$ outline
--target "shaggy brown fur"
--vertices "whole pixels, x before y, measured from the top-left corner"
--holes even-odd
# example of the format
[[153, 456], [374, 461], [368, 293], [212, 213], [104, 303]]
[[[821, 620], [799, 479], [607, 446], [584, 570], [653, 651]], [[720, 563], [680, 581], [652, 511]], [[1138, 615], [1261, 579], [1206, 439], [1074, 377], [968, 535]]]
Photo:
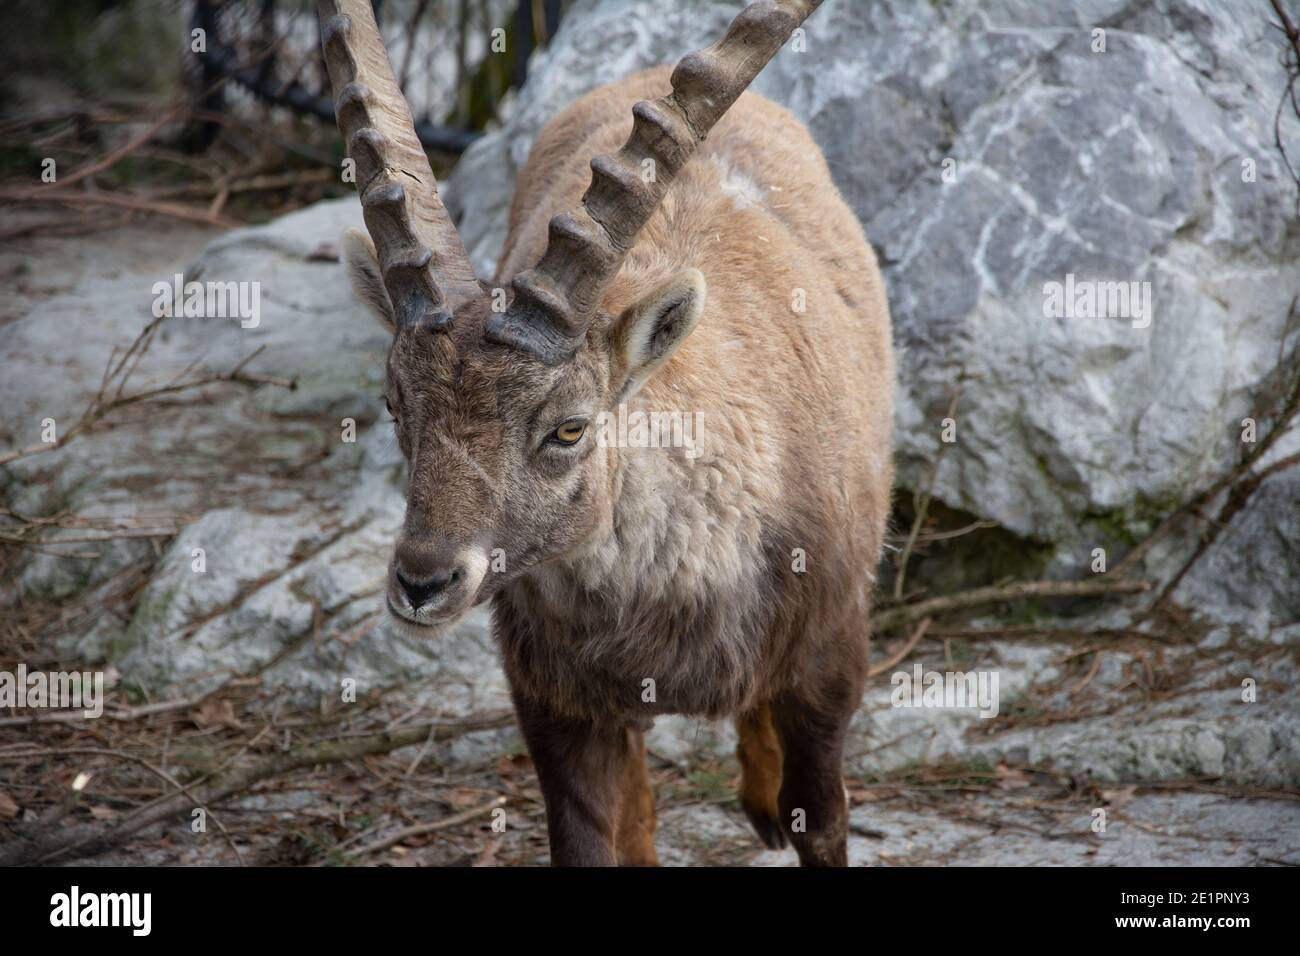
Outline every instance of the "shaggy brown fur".
[[[750, 92], [736, 102], [679, 175], [604, 296], [600, 315], [573, 361], [553, 367], [482, 340], [482, 316], [458, 316], [450, 334], [397, 330], [389, 362], [389, 397], [410, 468], [408, 515], [392, 569], [412, 579], [445, 570], [450, 592], [430, 608], [409, 608], [397, 582], [389, 587], [396, 613], [431, 635], [488, 599], [520, 721], [546, 797], [554, 863], [567, 864], [653, 863], [653, 808], [639, 734], [658, 713], [740, 717], [743, 805], [767, 844], [791, 840], [804, 864], [844, 864], [846, 813], [840, 769], [844, 731], [860, 699], [866, 675], [868, 605], [890, 502], [893, 363], [888, 309], [877, 263], [858, 222], [839, 196], [818, 147], [790, 112]], [[548, 219], [577, 205], [590, 178], [588, 158], [617, 149], [629, 135], [632, 103], [667, 93], [669, 70], [661, 67], [587, 94], [546, 127], [519, 177], [497, 285], [535, 263], [545, 249]], [[595, 439], [594, 418], [624, 411], [703, 413], [698, 449], [606, 447]], [[348, 240], [359, 289], [382, 314], [391, 314], [363, 240]], [[572, 447], [545, 437], [575, 418], [587, 427]], [[504, 557], [505, 568], [488, 567], [492, 553]]]

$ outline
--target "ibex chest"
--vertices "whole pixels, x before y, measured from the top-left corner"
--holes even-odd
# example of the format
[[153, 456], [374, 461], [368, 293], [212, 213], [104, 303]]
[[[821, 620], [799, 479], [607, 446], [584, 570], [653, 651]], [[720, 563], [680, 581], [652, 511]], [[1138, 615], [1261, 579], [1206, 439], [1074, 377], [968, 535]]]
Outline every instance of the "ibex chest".
[[[706, 494], [698, 497], [682, 493], [622, 503], [636, 512], [619, 515], [616, 532], [579, 559], [562, 567], [545, 568], [508, 588], [493, 606], [505, 664], [512, 683], [570, 713], [652, 717], [658, 713], [716, 714], [732, 712], [755, 691], [769, 636], [772, 601], [762, 548], [760, 521], [746, 509], [722, 508]], [[698, 479], [707, 487], [710, 480], [701, 472]]]
[[756, 609], [732, 603], [708, 604], [637, 603], [622, 607], [574, 596], [561, 614], [535, 589], [524, 587], [512, 589], [495, 603], [494, 618], [506, 669], [514, 689], [548, 702], [555, 710], [577, 716], [612, 717], [636, 723], [666, 712], [706, 716], [734, 712], [754, 691], [766, 633], [760, 622], [752, 619]]

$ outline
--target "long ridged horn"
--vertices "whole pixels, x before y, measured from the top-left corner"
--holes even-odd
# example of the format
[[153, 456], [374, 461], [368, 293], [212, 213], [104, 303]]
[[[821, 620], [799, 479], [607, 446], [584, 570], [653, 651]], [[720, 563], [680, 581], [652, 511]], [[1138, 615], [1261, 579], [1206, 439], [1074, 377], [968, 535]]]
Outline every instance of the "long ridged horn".
[[324, 56], [336, 100], [336, 119], [353, 162], [366, 226], [374, 241], [383, 282], [391, 300], [399, 328], [414, 325], [437, 329], [446, 328], [460, 304], [483, 294], [458, 233], [438, 195], [436, 180], [415, 131], [409, 108], [395, 78], [370, 0], [321, 0], [318, 5]]
[[[733, 21], [721, 40], [682, 59], [671, 76], [672, 92], [656, 101], [640, 101], [633, 107], [633, 133], [617, 154], [596, 156], [592, 161], [592, 181], [578, 209], [555, 216], [550, 222], [547, 249], [536, 266], [513, 279], [514, 298], [506, 312], [489, 314], [484, 332], [489, 340], [529, 351], [551, 365], [568, 360], [580, 346], [597, 311], [602, 294], [678, 173], [720, 118], [822, 0], [764, 0], [748, 6]], [[647, 167], [654, 171], [651, 177], [642, 176]]]

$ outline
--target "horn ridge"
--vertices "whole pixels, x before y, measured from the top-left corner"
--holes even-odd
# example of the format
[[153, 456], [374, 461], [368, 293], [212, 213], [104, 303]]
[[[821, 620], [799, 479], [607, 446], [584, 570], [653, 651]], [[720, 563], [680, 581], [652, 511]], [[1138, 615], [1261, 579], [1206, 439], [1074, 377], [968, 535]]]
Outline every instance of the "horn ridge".
[[[551, 220], [546, 250], [536, 265], [513, 279], [514, 298], [504, 313], [489, 315], [484, 331], [488, 340], [533, 351], [543, 361], [554, 365], [568, 360], [581, 345], [597, 312], [603, 294], [676, 177], [722, 116], [794, 32], [823, 0], [760, 0], [739, 12], [720, 41], [685, 56], [671, 74], [671, 92], [655, 101], [639, 101], [633, 108], [633, 130], [617, 154], [596, 156], [591, 162], [592, 178], [577, 210], [558, 214]], [[544, 330], [531, 327], [538, 323], [549, 324]]]
[[415, 131], [409, 107], [396, 80], [369, 0], [318, 0], [322, 47], [336, 102], [336, 118], [356, 170], [356, 180], [367, 230], [373, 239], [384, 285], [392, 302], [398, 327], [446, 328], [460, 305], [484, 295], [455, 227], [438, 194], [436, 179]]

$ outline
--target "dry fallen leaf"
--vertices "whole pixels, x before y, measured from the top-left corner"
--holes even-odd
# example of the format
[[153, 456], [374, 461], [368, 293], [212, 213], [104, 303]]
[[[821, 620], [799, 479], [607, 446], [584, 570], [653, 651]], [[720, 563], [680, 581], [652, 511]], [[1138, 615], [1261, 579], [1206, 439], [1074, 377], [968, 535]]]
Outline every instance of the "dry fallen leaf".
[[114, 819], [117, 815], [117, 811], [112, 808], [107, 806], [100, 805], [90, 807], [90, 813], [96, 819], [103, 820]]
[[873, 790], [860, 788], [848, 788], [847, 792], [850, 802], [854, 805], [858, 805], [869, 802], [875, 802], [882, 799], [884, 795]]
[[471, 867], [493, 867], [501, 865], [496, 861], [496, 853], [502, 841], [498, 838], [489, 840], [483, 847], [471, 863]]
[[395, 846], [391, 850], [397, 858], [386, 861], [389, 866], [404, 868], [420, 867], [419, 857], [411, 852], [405, 847]]
[[452, 788], [439, 796], [455, 808], [461, 809], [478, 806], [484, 803], [487, 795], [490, 791], [472, 788]]
[[1031, 785], [1031, 779], [1029, 775], [1020, 769], [1010, 767], [1004, 763], [998, 763], [995, 768], [995, 777], [997, 781], [997, 786], [1001, 789], [1007, 790], [1024, 788]]
[[532, 762], [528, 755], [524, 754], [502, 755], [498, 761], [498, 773], [503, 777], [511, 776], [520, 773], [527, 773], [532, 771]]
[[196, 710], [191, 712], [191, 718], [200, 729], [207, 729], [211, 727], [228, 727], [240, 730], [242, 726], [235, 715], [232, 703], [226, 699], [207, 699]]
[[1104, 803], [1113, 808], [1121, 807], [1134, 800], [1136, 787], [1132, 785], [1111, 789], [1101, 789], [1100, 795]]
[[6, 821], [14, 819], [19, 814], [19, 807], [12, 797], [3, 791], [0, 791], [0, 821]]

